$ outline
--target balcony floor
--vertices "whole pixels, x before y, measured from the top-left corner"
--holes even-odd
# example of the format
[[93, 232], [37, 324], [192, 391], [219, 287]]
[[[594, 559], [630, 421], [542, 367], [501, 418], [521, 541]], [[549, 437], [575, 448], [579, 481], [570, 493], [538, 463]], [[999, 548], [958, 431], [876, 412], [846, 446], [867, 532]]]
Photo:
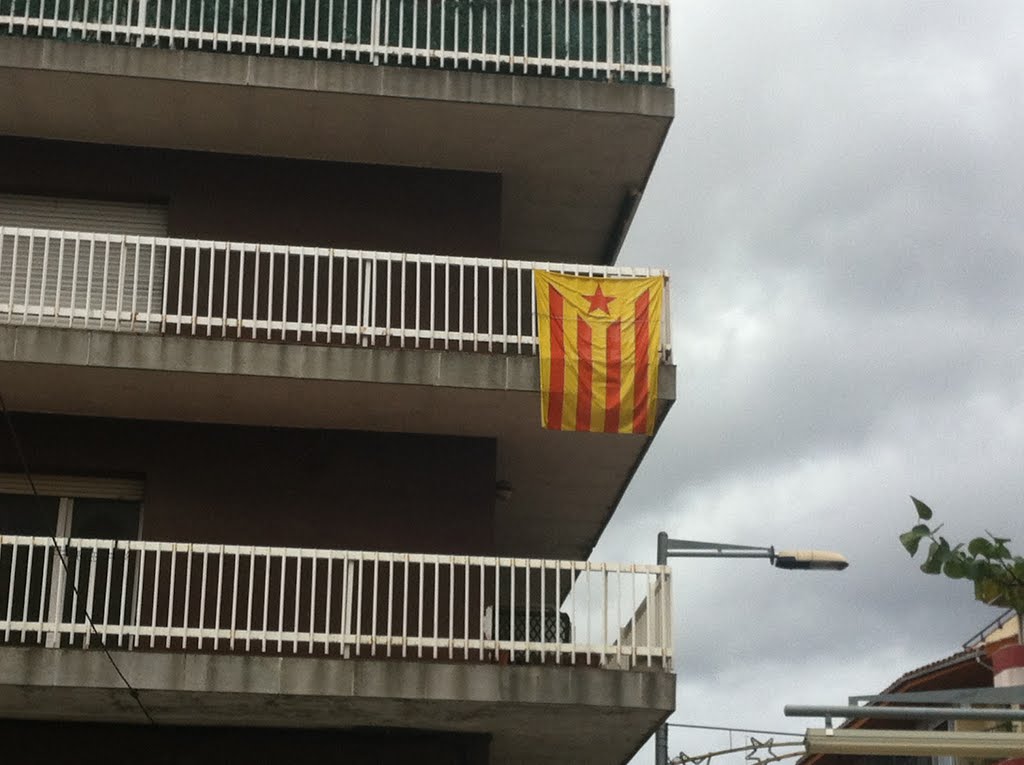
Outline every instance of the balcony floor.
[[[491, 734], [491, 763], [625, 763], [674, 707], [675, 675], [664, 672], [619, 671], [594, 668], [484, 664], [445, 664], [395, 659], [383, 661], [113, 651], [114, 658], [158, 724], [332, 728], [383, 727]], [[0, 717], [142, 723], [145, 719], [101, 651], [0, 647]]]

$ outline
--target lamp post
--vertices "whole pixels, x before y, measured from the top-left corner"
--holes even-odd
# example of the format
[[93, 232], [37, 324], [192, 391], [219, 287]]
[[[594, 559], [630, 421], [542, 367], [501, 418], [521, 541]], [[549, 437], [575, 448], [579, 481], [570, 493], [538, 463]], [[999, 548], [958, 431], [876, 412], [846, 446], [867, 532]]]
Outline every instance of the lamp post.
[[[714, 558], [737, 559], [754, 558], [767, 559], [774, 567], [786, 570], [827, 570], [840, 571], [850, 565], [844, 556], [836, 552], [815, 550], [796, 550], [776, 551], [774, 546], [762, 547], [690, 540], [670, 539], [665, 531], [658, 533], [657, 548], [657, 565], [667, 565], [669, 558]], [[669, 765], [668, 748], [668, 722], [659, 726], [655, 733], [655, 765]]]

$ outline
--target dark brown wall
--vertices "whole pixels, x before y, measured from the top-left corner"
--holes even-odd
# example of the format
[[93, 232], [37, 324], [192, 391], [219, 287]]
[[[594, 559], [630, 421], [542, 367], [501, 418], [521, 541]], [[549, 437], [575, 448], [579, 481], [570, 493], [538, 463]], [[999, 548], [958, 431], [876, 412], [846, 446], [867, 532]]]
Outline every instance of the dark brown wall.
[[170, 236], [480, 257], [497, 257], [500, 228], [501, 178], [494, 174], [287, 159], [0, 137], [0, 191], [167, 203]]
[[[496, 472], [494, 440], [403, 434], [241, 427], [17, 414], [14, 421], [33, 472], [136, 476], [145, 478], [143, 538], [152, 540], [295, 546], [336, 549], [488, 554], [494, 552], [493, 523]], [[0, 436], [0, 470], [16, 471], [17, 460], [7, 435]]]
[[12, 765], [48, 763], [104, 763], [143, 762], [164, 765], [232, 765], [236, 763], [286, 763], [290, 765], [340, 763], [348, 765], [485, 765], [489, 760], [489, 741], [486, 735], [404, 731], [321, 731], [285, 729], [156, 727], [109, 724], [0, 720], [0, 737], [3, 741], [4, 762]]

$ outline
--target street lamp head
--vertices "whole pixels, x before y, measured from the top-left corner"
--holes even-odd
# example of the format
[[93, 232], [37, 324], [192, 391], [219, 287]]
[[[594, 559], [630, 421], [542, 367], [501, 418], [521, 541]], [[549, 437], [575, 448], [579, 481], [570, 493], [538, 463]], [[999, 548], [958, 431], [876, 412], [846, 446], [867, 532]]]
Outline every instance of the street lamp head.
[[846, 569], [850, 562], [841, 554], [836, 552], [815, 550], [776, 551], [771, 563], [777, 568], [789, 570], [827, 570], [840, 571]]

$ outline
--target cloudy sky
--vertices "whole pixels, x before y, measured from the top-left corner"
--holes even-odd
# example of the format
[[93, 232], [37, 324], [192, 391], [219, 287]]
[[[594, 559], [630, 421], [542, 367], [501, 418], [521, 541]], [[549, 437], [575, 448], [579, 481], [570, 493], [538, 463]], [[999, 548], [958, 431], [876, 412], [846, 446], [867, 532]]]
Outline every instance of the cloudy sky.
[[[619, 262], [670, 267], [678, 399], [597, 551], [598, 560], [653, 560], [658, 530], [683, 538], [841, 550], [852, 562], [842, 575], [776, 571], [761, 561], [675, 561], [675, 626], [679, 677], [676, 722], [799, 731], [814, 721], [783, 718], [784, 703], [841, 704], [849, 695], [878, 692], [901, 673], [948, 655], [999, 612], [973, 603], [968, 585], [921, 574], [896, 539], [915, 519], [909, 493], [929, 501], [953, 538], [991, 529], [1024, 540], [1024, 316], [1024, 4], [1015, 2], [797, 1], [673, 0], [673, 57], [678, 113]], [[676, 730], [670, 736], [670, 751], [694, 754], [728, 746], [728, 735]], [[652, 762], [649, 746], [634, 761]]]

